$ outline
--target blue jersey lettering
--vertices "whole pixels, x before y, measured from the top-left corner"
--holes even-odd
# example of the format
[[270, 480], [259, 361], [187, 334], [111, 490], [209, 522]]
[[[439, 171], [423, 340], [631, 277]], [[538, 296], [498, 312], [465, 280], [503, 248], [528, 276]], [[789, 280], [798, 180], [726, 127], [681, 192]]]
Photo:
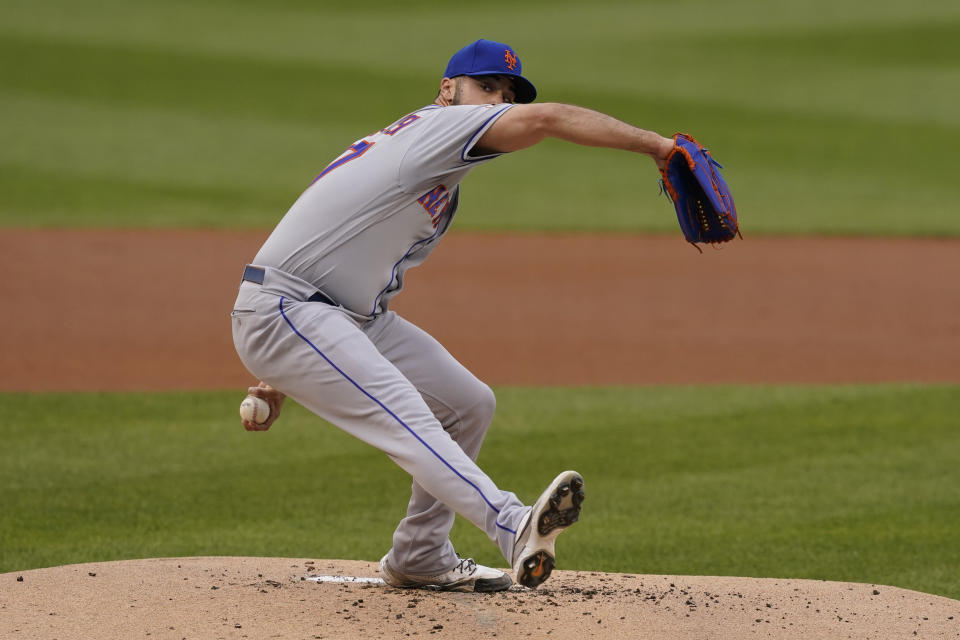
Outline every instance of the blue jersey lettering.
[[361, 156], [376, 143], [365, 140], [361, 140], [350, 147], [334, 161], [325, 168], [314, 180], [312, 184], [334, 169]]
[[440, 220], [450, 204], [449, 199], [449, 193], [444, 185], [440, 185], [426, 193], [417, 200], [427, 212], [431, 219], [434, 229], [438, 226]]

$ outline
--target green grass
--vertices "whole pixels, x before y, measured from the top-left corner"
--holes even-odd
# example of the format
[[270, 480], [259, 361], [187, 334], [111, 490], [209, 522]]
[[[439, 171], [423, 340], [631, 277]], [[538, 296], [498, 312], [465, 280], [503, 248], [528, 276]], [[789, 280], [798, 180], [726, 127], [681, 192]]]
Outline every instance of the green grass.
[[[300, 0], [247, 2], [3, 0], [0, 14], [0, 226], [66, 227], [270, 227], [323, 166], [353, 141], [432, 99], [446, 59], [461, 45], [483, 35], [514, 44], [543, 99], [585, 104], [662, 133], [690, 131], [712, 148], [736, 194], [745, 233], [787, 233], [960, 235], [960, 220], [952, 206], [960, 197], [950, 152], [960, 141], [960, 8], [953, 0], [912, 3], [856, 0], [681, 2], [497, 2], [462, 6], [424, 1], [339, 3]], [[491, 230], [677, 231], [671, 206], [657, 194], [656, 173], [648, 159], [550, 141], [481, 168], [467, 179], [458, 227]]]
[[[559, 469], [576, 468], [588, 479], [588, 497], [581, 523], [562, 536], [557, 546], [561, 569], [806, 578], [890, 584], [960, 599], [960, 429], [960, 387], [887, 385], [883, 386], [539, 389], [500, 388], [498, 413], [479, 462], [500, 485], [531, 501]], [[389, 547], [392, 529], [405, 507], [410, 479], [381, 454], [290, 403], [281, 422], [267, 433], [247, 433], [238, 425], [236, 392], [143, 394], [0, 394], [0, 487], [0, 572], [88, 561], [148, 557], [230, 555], [376, 559]], [[504, 565], [494, 546], [472, 526], [459, 519], [453, 535], [459, 550], [490, 564]], [[548, 464], [531, 466], [530, 449]]]

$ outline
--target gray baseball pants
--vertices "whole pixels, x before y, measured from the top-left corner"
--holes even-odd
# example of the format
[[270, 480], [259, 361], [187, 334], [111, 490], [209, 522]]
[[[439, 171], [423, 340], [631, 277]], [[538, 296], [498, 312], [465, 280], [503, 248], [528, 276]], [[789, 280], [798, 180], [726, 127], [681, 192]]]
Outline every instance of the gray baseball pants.
[[391, 311], [366, 321], [342, 309], [319, 302], [304, 302], [316, 289], [280, 271], [267, 269], [263, 285], [242, 282], [232, 316], [234, 344], [243, 363], [254, 376], [283, 392], [320, 417], [381, 450], [414, 478], [406, 516], [395, 530], [389, 562], [405, 573], [426, 575], [449, 570], [459, 562], [448, 536], [457, 512], [484, 531], [510, 563], [517, 526], [529, 509], [512, 493], [503, 491], [474, 463], [496, 407], [493, 392], [450, 355], [435, 339]]

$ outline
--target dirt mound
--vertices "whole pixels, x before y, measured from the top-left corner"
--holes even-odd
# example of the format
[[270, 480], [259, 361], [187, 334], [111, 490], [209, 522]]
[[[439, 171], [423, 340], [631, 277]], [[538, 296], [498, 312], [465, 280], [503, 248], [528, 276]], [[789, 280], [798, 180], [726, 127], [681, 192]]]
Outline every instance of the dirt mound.
[[559, 571], [537, 591], [516, 589], [498, 594], [472, 594], [401, 590], [378, 584], [309, 581], [308, 576], [378, 577], [377, 564], [368, 562], [306, 559], [212, 557], [94, 563], [0, 574], [0, 638], [114, 639], [149, 638], [192, 639], [233, 638], [336, 639], [429, 636], [459, 638], [655, 638], [659, 640], [779, 638], [960, 638], [960, 601], [887, 586], [802, 580], [637, 575]]

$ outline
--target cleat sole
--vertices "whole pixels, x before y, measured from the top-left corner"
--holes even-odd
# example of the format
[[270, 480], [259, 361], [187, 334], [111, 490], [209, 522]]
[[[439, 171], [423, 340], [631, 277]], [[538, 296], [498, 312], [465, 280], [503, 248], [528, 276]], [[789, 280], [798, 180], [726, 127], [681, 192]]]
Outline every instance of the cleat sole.
[[582, 503], [586, 497], [583, 488], [583, 480], [579, 477], [575, 477], [570, 482], [559, 485], [554, 493], [550, 496], [548, 501], [550, 508], [544, 511], [540, 516], [537, 523], [537, 529], [540, 536], [545, 536], [556, 530], [565, 528], [578, 521]]
[[513, 566], [516, 582], [524, 587], [534, 589], [549, 578], [555, 566], [555, 556], [554, 545], [556, 539], [561, 532], [578, 521], [585, 496], [583, 478], [575, 472], [568, 471], [559, 475], [534, 504], [527, 520], [521, 525], [515, 541]]
[[518, 576], [518, 582], [523, 586], [533, 589], [537, 587], [549, 578], [554, 567], [555, 562], [554, 558], [545, 552], [541, 551], [533, 555], [523, 563], [523, 571], [522, 575]]

